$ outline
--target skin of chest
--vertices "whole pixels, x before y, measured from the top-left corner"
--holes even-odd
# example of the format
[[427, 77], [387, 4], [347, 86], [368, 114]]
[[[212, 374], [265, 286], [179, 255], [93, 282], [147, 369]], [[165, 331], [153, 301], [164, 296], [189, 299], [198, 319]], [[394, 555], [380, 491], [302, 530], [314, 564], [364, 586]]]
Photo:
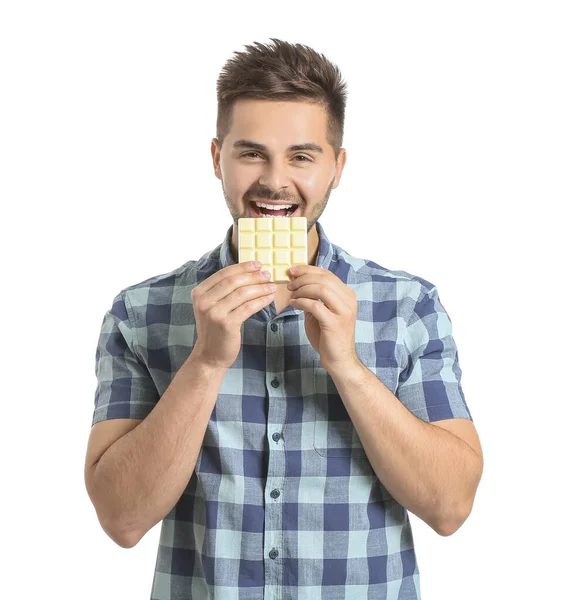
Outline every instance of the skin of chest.
[[277, 314], [280, 314], [288, 305], [288, 300], [290, 299], [291, 293], [287, 288], [288, 283], [277, 283], [277, 289], [275, 293], [274, 302]]

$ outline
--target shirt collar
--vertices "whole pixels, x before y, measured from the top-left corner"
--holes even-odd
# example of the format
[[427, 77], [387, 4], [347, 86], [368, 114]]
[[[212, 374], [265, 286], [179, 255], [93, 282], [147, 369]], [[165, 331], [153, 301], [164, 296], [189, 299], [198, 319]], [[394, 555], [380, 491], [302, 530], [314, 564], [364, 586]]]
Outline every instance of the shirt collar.
[[[315, 265], [322, 268], [330, 270], [334, 251], [333, 246], [329, 240], [321, 224], [318, 220], [315, 225], [317, 227], [317, 231], [319, 238], [319, 246]], [[232, 257], [231, 244], [233, 225], [231, 225], [228, 230], [222, 243], [219, 250], [219, 255], [220, 269], [236, 263]]]

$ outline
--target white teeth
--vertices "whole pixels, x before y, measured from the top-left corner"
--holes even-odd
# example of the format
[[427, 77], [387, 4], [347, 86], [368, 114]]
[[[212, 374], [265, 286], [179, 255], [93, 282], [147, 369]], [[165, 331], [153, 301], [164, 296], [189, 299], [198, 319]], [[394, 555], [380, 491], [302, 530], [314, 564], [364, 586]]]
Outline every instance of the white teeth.
[[292, 205], [270, 205], [260, 202], [256, 202], [257, 207], [265, 208], [271, 210], [290, 209]]
[[[275, 206], [274, 209], [283, 208], [289, 209], [286, 215], [288, 217], [293, 215], [298, 209], [297, 205], [285, 205], [281, 206]], [[256, 211], [261, 217], [272, 218], [282, 218], [282, 215], [276, 215], [266, 214], [261, 211]], [[256, 206], [261, 207], [270, 208], [271, 206], [264, 203], [259, 202], [255, 202]]]

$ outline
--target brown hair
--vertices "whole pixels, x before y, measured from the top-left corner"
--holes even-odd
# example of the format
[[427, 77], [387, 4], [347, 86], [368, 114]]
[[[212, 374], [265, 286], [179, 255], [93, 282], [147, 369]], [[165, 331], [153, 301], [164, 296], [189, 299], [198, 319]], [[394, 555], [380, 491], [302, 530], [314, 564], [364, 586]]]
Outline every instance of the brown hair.
[[327, 141], [332, 146], [336, 158], [342, 145], [347, 91], [346, 84], [342, 79], [340, 70], [323, 55], [302, 44], [293, 44], [270, 37], [275, 44], [267, 46], [257, 42], [252, 46], [244, 45], [248, 52], [233, 52], [236, 56], [227, 61], [218, 79], [217, 86], [217, 140], [221, 146], [232, 125], [232, 109], [235, 101], [242, 98], [293, 101], [301, 101], [322, 105], [327, 113]]

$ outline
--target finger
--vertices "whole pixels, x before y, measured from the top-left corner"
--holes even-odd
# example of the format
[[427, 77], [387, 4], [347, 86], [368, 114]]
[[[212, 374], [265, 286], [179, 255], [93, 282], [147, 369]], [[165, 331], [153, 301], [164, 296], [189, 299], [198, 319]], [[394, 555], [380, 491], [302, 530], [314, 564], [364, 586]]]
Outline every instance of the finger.
[[312, 274], [317, 276], [322, 276], [327, 274], [333, 276], [334, 274], [326, 269], [315, 265], [309, 265], [299, 264], [297, 265], [292, 265], [289, 269], [289, 274], [292, 278], [307, 274]]
[[251, 273], [257, 271], [261, 268], [261, 265], [255, 266], [256, 261], [244, 261], [246, 262], [239, 263], [225, 267], [209, 277], [200, 284], [194, 288], [193, 293], [196, 295], [203, 295], [219, 283], [228, 277], [245, 273]]
[[243, 304], [254, 299], [268, 295], [275, 292], [276, 288], [276, 284], [270, 283], [262, 283], [256, 285], [246, 286], [242, 286], [233, 290], [225, 297], [215, 304], [209, 312], [216, 318], [226, 318], [235, 310]]
[[287, 290], [295, 290], [305, 285], [313, 283], [318, 283], [328, 285], [333, 287], [337, 290], [342, 290], [344, 285], [347, 290], [350, 289], [337, 277], [325, 270], [323, 270], [324, 272], [307, 273], [299, 276], [289, 282], [287, 286]]
[[236, 325], [239, 325], [251, 316], [259, 311], [266, 306], [271, 303], [274, 298], [274, 292], [265, 296], [250, 300], [242, 304], [228, 314], [228, 320]]
[[204, 294], [203, 301], [208, 306], [215, 304], [231, 294], [235, 290], [244, 286], [251, 286], [269, 282], [270, 278], [270, 272], [261, 270], [255, 271], [243, 272], [239, 274], [233, 274], [223, 279]]
[[315, 301], [321, 299], [327, 308], [333, 312], [344, 315], [350, 310], [348, 305], [332, 286], [323, 283], [310, 283], [301, 286], [292, 292], [291, 299], [304, 298], [308, 298]]
[[310, 313], [320, 322], [325, 322], [335, 315], [322, 303], [315, 299], [303, 298], [292, 298], [287, 302], [292, 306], [303, 310], [308, 313]]
[[243, 288], [245, 286], [252, 286], [270, 282], [270, 271], [259, 270], [228, 277], [217, 283], [206, 295], [212, 302], [219, 302], [234, 292], [235, 290]]

